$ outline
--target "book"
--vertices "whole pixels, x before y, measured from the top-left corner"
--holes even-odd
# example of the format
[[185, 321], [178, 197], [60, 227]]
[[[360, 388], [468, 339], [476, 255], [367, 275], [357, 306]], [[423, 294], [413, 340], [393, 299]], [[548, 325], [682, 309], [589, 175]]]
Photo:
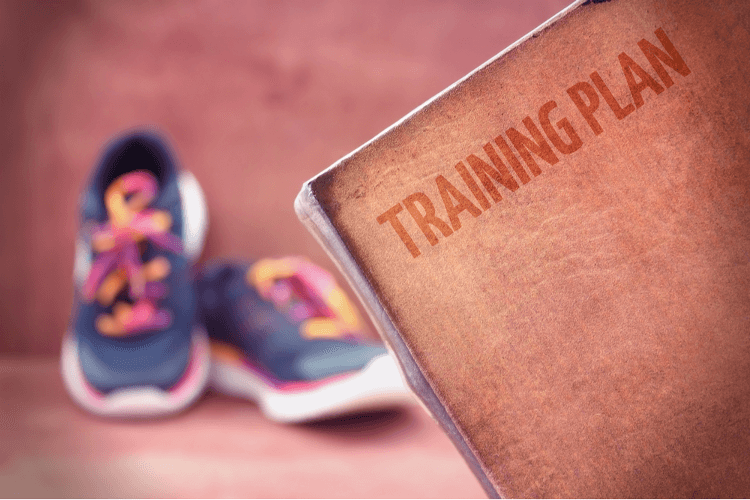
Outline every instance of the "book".
[[449, 435], [490, 496], [529, 497], [750, 497], [750, 104], [750, 3], [743, 0], [581, 0], [303, 185], [294, 205], [298, 215], [351, 283], [421, 401]]

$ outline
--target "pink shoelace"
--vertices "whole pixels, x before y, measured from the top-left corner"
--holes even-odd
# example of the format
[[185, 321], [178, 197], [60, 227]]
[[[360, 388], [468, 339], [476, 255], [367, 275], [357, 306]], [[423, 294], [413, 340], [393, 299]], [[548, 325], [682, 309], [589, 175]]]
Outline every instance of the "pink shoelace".
[[[92, 303], [95, 299], [104, 307], [112, 306], [112, 314], [101, 314], [96, 320], [96, 329], [102, 334], [108, 336], [128, 336], [148, 331], [164, 329], [171, 324], [172, 316], [167, 310], [158, 308], [157, 301], [166, 295], [168, 289], [161, 281], [172, 270], [169, 262], [164, 256], [158, 256], [148, 262], [143, 262], [140, 245], [147, 241], [162, 249], [177, 253], [182, 250], [180, 239], [170, 232], [173, 220], [168, 212], [147, 207], [156, 197], [158, 190], [157, 180], [150, 172], [138, 170], [122, 175], [112, 182], [105, 192], [104, 199], [109, 221], [94, 227], [92, 234], [92, 246], [96, 256], [82, 290], [84, 300]], [[121, 290], [129, 283], [129, 296], [133, 303], [115, 301]]]
[[266, 259], [256, 262], [247, 273], [247, 281], [256, 288], [262, 297], [272, 302], [279, 311], [287, 315], [292, 321], [300, 322], [300, 335], [309, 338], [357, 338], [363, 333], [364, 324], [357, 310], [336, 282], [332, 275], [303, 258], [288, 257], [279, 259]]

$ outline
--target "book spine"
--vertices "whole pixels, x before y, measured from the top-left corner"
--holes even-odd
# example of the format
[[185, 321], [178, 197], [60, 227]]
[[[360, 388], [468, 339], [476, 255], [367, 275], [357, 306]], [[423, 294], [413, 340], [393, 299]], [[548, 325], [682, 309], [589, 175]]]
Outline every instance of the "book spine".
[[295, 211], [299, 219], [323, 248], [353, 289], [391, 352], [398, 360], [403, 376], [426, 410], [447, 434], [463, 457], [490, 498], [500, 498], [498, 493], [468, 442], [458, 429], [414, 359], [408, 347], [403, 341], [391, 319], [333, 225], [316, 199], [309, 181], [303, 186], [294, 203]]

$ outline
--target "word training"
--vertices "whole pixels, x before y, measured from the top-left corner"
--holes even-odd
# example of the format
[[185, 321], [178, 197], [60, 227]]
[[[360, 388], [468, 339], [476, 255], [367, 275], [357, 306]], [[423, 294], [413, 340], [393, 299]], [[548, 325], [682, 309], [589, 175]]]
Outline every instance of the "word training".
[[[471, 153], [454, 166], [464, 184], [460, 189], [443, 175], [437, 175], [434, 180], [445, 214], [439, 216], [434, 201], [422, 191], [414, 192], [375, 218], [380, 225], [388, 223], [395, 234], [414, 258], [421, 255], [418, 245], [399, 217], [405, 208], [427, 241], [433, 246], [439, 243], [437, 231], [447, 238], [462, 227], [459, 215], [465, 211], [476, 218], [502, 200], [501, 189], [514, 192], [543, 172], [537, 160], [553, 165], [560, 161], [560, 155], [571, 155], [582, 147], [583, 141], [568, 118], [563, 117], [553, 123], [551, 116], [558, 107], [556, 100], [549, 100], [539, 108], [536, 121], [529, 115], [522, 120], [523, 129], [512, 127], [485, 144], [480, 152]], [[661, 48], [644, 38], [636, 44], [659, 79], [655, 78], [624, 51], [618, 57], [624, 79], [630, 91], [633, 101], [623, 105], [615, 97], [597, 70], [590, 74], [590, 80], [578, 82], [566, 89], [567, 95], [596, 137], [604, 131], [596, 116], [602, 100], [619, 121], [644, 105], [644, 92], [659, 95], [675, 83], [669, 69], [683, 77], [689, 75], [691, 71], [663, 29], [659, 28], [654, 33]]]

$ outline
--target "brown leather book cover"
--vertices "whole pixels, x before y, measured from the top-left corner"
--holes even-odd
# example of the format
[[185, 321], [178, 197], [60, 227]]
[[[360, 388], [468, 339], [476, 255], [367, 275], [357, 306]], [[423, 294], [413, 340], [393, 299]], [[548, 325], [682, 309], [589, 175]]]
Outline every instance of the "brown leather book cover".
[[750, 3], [745, 0], [587, 0], [574, 5], [304, 185], [296, 203], [297, 213], [348, 277], [400, 363], [410, 384], [455, 442], [490, 495], [518, 497], [750, 497]]

